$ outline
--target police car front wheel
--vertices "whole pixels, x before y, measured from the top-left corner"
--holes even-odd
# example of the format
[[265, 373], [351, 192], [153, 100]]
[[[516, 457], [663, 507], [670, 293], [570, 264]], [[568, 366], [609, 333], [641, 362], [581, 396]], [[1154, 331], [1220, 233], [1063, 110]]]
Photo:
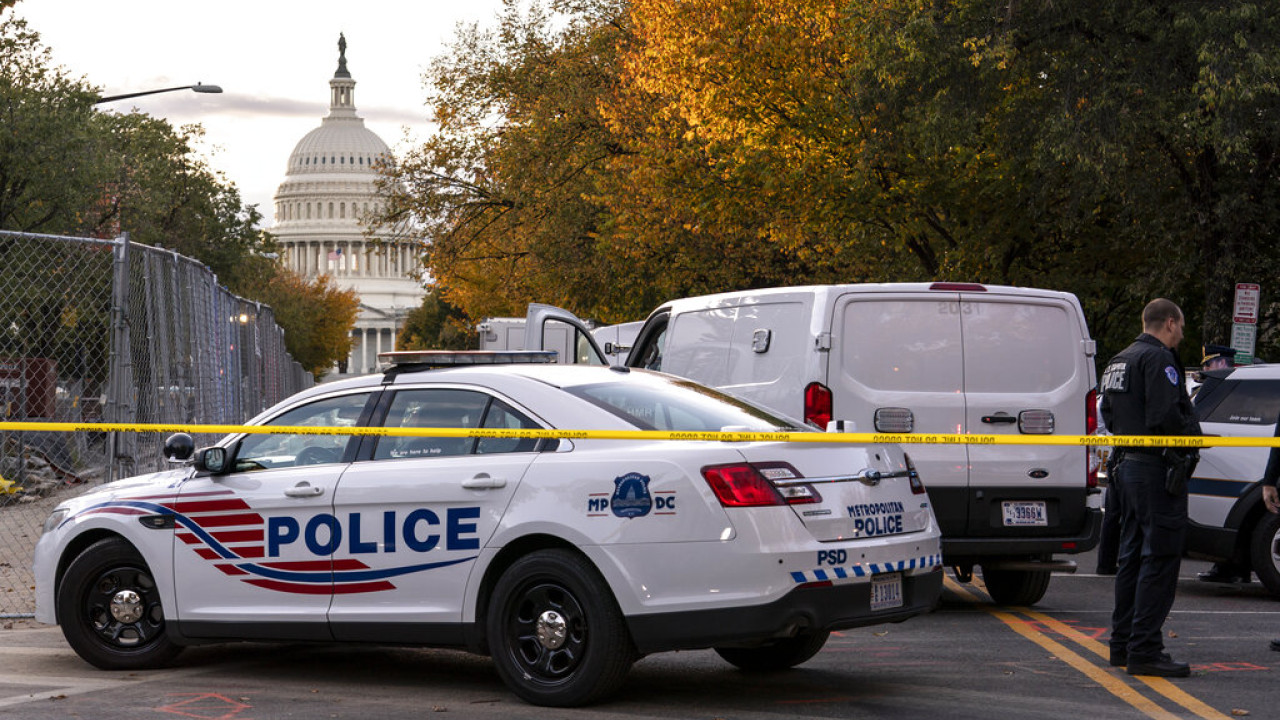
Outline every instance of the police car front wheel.
[[119, 538], [108, 538], [94, 543], [78, 555], [68, 567], [58, 589], [56, 601], [58, 617], [65, 637], [71, 647], [86, 661], [100, 668], [111, 670], [159, 667], [171, 661], [183, 649], [170, 641], [165, 632], [165, 620], [160, 595], [155, 582], [144, 560], [129, 543]]
[[533, 704], [562, 707], [583, 705], [602, 698], [619, 687], [637, 655], [623, 619], [603, 578], [586, 559], [568, 550], [551, 549], [531, 553], [512, 564], [496, 583], [486, 619], [489, 642], [498, 673], [515, 694]]

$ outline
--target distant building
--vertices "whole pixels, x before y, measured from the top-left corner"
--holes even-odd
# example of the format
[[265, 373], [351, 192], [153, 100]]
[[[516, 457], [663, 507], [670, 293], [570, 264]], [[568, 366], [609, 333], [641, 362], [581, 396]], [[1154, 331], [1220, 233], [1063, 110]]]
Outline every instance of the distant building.
[[271, 230], [280, 240], [285, 265], [309, 279], [326, 273], [342, 288], [354, 288], [360, 295], [360, 313], [352, 334], [353, 347], [345, 366], [335, 367], [335, 375], [360, 375], [376, 370], [376, 353], [392, 350], [407, 311], [420, 305], [426, 291], [414, 275], [420, 268], [417, 250], [411, 243], [374, 242], [364, 237], [362, 219], [377, 209], [374, 162], [390, 153], [388, 145], [357, 116], [354, 101], [355, 83], [345, 63], [346, 40], [340, 35], [338, 68], [330, 82], [330, 114], [298, 142], [289, 158], [286, 175], [275, 196], [275, 223]]

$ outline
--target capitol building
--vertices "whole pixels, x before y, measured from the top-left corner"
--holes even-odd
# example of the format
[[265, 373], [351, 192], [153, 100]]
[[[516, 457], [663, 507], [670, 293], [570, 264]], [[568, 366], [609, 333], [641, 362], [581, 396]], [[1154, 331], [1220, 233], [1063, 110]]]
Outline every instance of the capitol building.
[[360, 301], [359, 314], [352, 335], [352, 348], [346, 364], [335, 367], [329, 378], [370, 373], [377, 369], [377, 353], [393, 350], [396, 337], [408, 311], [420, 305], [426, 291], [416, 275], [421, 271], [417, 248], [413, 243], [366, 239], [362, 219], [378, 209], [375, 162], [391, 153], [387, 145], [379, 136], [364, 126], [364, 120], [356, 114], [354, 98], [355, 82], [346, 66], [346, 39], [340, 36], [338, 67], [330, 82], [329, 114], [298, 142], [289, 158], [286, 174], [275, 196], [275, 223], [271, 230], [281, 243], [283, 264], [309, 280], [327, 273], [339, 288], [356, 290]]

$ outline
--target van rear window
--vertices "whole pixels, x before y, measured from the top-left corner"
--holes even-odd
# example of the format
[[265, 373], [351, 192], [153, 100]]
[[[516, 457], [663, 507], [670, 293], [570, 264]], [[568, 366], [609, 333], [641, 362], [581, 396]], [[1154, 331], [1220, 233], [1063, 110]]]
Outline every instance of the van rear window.
[[1062, 306], [991, 300], [958, 300], [951, 296], [947, 299], [925, 300], [860, 300], [847, 304], [842, 323], [841, 349], [850, 377], [875, 390], [915, 392], [1047, 393], [1073, 380], [1082, 351], [1080, 330], [1074, 326], [1075, 319]]
[[912, 300], [857, 300], [846, 304], [841, 322], [840, 351], [844, 360], [844, 372], [855, 381], [875, 390], [919, 392], [963, 392], [960, 325], [948, 302]]
[[965, 392], [970, 393], [1045, 393], [1071, 382], [1083, 353], [1081, 333], [1075, 325], [1075, 320], [1062, 306], [990, 301], [966, 301], [960, 303], [965, 355]]

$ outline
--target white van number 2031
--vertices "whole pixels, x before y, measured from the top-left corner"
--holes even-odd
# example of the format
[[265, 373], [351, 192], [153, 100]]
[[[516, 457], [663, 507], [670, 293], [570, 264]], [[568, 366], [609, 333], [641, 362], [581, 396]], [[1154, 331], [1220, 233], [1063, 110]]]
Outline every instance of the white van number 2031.
[[978, 315], [982, 313], [982, 303], [964, 302], [937, 302], [937, 310], [939, 315]]

